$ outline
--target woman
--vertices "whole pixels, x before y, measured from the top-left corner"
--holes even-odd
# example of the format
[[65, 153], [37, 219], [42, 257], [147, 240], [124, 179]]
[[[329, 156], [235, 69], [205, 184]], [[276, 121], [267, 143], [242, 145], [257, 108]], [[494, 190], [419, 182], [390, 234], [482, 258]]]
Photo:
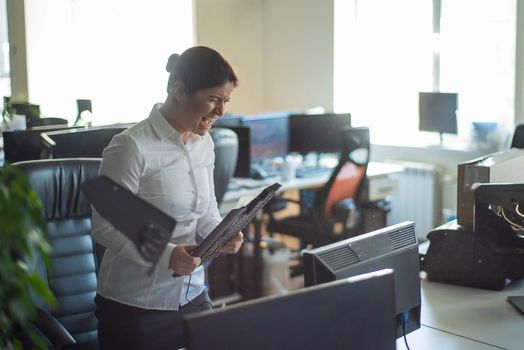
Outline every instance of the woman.
[[[92, 234], [96, 242], [107, 248], [100, 267], [96, 299], [100, 349], [174, 349], [183, 347], [181, 323], [183, 314], [212, 308], [204, 284], [204, 272], [199, 259], [188, 254], [195, 246], [196, 235], [204, 238], [221, 222], [214, 193], [213, 175], [214, 163], [213, 142], [208, 132], [215, 120], [224, 114], [224, 110], [238, 81], [230, 64], [215, 50], [202, 46], [190, 48], [180, 55], [175, 54], [170, 57], [166, 68], [170, 75], [167, 88], [168, 95], [164, 103], [155, 105], [148, 118], [115, 137], [104, 151], [100, 173], [110, 177], [175, 218], [178, 222], [168, 246], [150, 274], [151, 264], [142, 259], [132, 242], [94, 212], [92, 219]], [[222, 250], [228, 253], [237, 253], [243, 239], [240, 232]], [[173, 272], [182, 277], [173, 278]]]

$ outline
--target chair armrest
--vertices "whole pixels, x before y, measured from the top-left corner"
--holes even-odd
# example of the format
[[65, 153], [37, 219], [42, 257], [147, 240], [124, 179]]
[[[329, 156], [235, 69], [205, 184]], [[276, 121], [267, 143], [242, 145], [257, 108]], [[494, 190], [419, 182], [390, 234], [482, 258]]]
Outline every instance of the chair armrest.
[[36, 328], [50, 341], [54, 348], [60, 348], [68, 345], [75, 344], [76, 342], [69, 332], [51, 315], [47, 312], [37, 307], [37, 312], [36, 319], [33, 323]]
[[373, 201], [365, 201], [359, 206], [364, 209], [377, 209], [381, 210], [386, 213], [389, 213], [391, 210], [391, 203], [390, 201], [386, 199], [381, 199], [383, 200]]

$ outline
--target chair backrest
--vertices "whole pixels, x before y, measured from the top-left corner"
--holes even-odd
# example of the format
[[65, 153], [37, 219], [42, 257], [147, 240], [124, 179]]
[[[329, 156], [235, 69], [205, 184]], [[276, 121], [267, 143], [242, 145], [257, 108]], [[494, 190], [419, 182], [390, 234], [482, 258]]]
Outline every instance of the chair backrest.
[[341, 131], [340, 135], [342, 144], [342, 151], [337, 165], [330, 176], [330, 178], [315, 197], [315, 208], [319, 217], [331, 217], [332, 206], [337, 202], [347, 198], [352, 198], [357, 205], [360, 201], [363, 188], [365, 183], [366, 175], [370, 154], [370, 140], [369, 129], [366, 127], [359, 127], [355, 128], [347, 128]]
[[97, 275], [97, 261], [95, 244], [90, 235], [91, 205], [80, 189], [80, 185], [83, 181], [97, 176], [101, 159], [50, 159], [19, 162], [12, 164], [26, 174], [30, 183], [44, 204], [44, 216], [47, 223], [47, 234], [51, 249], [51, 271], [45, 271], [43, 264], [37, 267], [43, 279], [47, 281], [58, 302], [57, 310], [51, 310], [45, 305], [37, 305], [52, 314], [66, 329], [73, 337], [77, 343], [95, 342], [97, 338], [97, 321], [94, 314], [95, 307], [94, 298], [96, 293]]
[[511, 148], [524, 148], [524, 124], [521, 124], [516, 126], [513, 136], [511, 144]]
[[229, 182], [235, 171], [238, 154], [238, 138], [235, 132], [227, 128], [214, 128], [210, 130], [210, 134], [214, 142], [215, 162], [214, 176], [215, 192], [218, 204], [220, 204], [227, 189]]

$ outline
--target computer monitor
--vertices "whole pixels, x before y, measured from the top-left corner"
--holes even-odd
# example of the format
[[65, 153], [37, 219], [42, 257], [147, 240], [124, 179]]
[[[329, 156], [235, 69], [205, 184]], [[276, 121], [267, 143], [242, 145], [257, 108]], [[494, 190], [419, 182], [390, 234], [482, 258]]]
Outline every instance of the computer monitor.
[[419, 271], [420, 273], [418, 246], [413, 222], [404, 222], [374, 231], [304, 252], [303, 261], [305, 286], [311, 286], [349, 277], [379, 269], [392, 268], [395, 272], [396, 334], [398, 338], [420, 327], [421, 295]]
[[250, 175], [250, 166], [251, 162], [250, 147], [250, 128], [242, 126], [237, 126], [221, 125], [217, 127], [222, 127], [227, 128], [233, 130], [237, 134], [238, 142], [238, 151], [237, 162], [234, 173], [234, 177], [244, 178], [248, 178]]
[[242, 126], [242, 121], [243, 115], [231, 114], [226, 114], [215, 121], [213, 125], [216, 126]]
[[288, 153], [288, 122], [289, 112], [274, 112], [255, 115], [242, 118], [242, 125], [251, 129], [251, 140], [250, 153], [252, 162], [258, 162], [279, 157], [285, 157]]
[[430, 92], [419, 92], [419, 131], [425, 131], [438, 132], [442, 142], [442, 133], [457, 134], [457, 122], [456, 111], [458, 107], [458, 93]]
[[351, 114], [318, 114], [314, 115], [300, 114], [295, 114], [289, 116], [289, 152], [296, 152], [304, 154], [311, 152], [324, 153], [335, 153], [341, 151], [342, 145], [339, 135], [341, 130], [351, 126]]
[[206, 311], [185, 316], [184, 321], [186, 345], [187, 350], [232, 349], [266, 350], [271, 349], [395, 349], [395, 317], [394, 282], [392, 269], [388, 269], [308, 288], [293, 291], [287, 294], [254, 299], [220, 309]]
[[86, 129], [84, 128], [46, 132], [41, 134], [42, 142], [49, 148], [53, 158], [62, 158], [91, 157], [100, 158], [104, 149], [108, 146], [114, 135], [118, 134], [127, 129], [131, 125], [125, 124], [126, 125], [113, 126], [95, 127]]
[[46, 158], [47, 154], [47, 150], [42, 141], [40, 133], [60, 130], [75, 129], [65, 126], [50, 126], [34, 127], [30, 129], [24, 130], [9, 131], [7, 130], [2, 132], [4, 147], [4, 157], [6, 163], [13, 163], [21, 161], [32, 160]]

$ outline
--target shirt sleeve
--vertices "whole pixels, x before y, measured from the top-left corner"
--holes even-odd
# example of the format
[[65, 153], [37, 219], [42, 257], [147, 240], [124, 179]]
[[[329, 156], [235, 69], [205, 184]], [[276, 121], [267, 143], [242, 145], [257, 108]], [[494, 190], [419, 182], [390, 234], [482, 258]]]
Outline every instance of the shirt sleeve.
[[[108, 147], [104, 150], [103, 157], [99, 173], [109, 177], [134, 193], [138, 193], [140, 176], [144, 167], [144, 161], [138, 148], [131, 136], [124, 133], [115, 136]], [[151, 263], [142, 258], [134, 243], [123, 234], [117, 230], [94, 209], [91, 220], [92, 224], [92, 237], [98, 243], [122, 256], [135, 262], [141, 265], [151, 267]], [[169, 261], [172, 251], [176, 245], [169, 243], [167, 247], [164, 251], [158, 262], [159, 266], [169, 267]]]

